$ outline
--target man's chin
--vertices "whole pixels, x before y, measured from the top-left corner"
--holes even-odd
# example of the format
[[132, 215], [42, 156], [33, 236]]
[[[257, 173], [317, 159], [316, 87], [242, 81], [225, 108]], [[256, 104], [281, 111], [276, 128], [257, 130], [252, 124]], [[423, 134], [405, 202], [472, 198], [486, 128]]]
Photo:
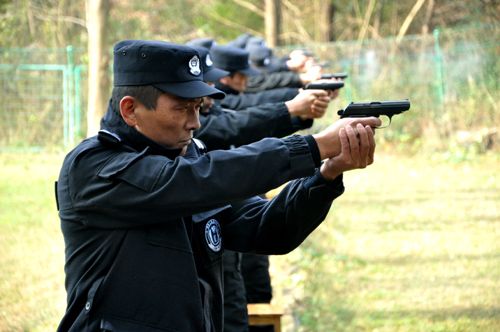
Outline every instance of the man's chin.
[[192, 138], [188, 138], [190, 139], [187, 139], [179, 141], [179, 146], [182, 147], [186, 145], [188, 145], [192, 143]]
[[188, 147], [192, 142], [192, 139], [187, 139], [185, 140], [179, 141], [178, 144], [178, 148], [180, 149], [184, 149]]

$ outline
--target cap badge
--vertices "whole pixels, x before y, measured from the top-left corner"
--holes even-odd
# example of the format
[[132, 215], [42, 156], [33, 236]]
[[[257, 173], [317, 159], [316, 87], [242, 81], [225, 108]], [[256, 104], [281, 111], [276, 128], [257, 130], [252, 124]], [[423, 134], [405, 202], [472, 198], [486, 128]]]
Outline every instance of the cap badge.
[[215, 252], [219, 252], [221, 250], [222, 244], [221, 228], [219, 222], [215, 219], [210, 219], [205, 226], [205, 239], [209, 248], [213, 251]]
[[206, 59], [206, 65], [207, 67], [211, 67], [213, 64], [213, 63], [209, 54], [207, 54]]
[[200, 75], [201, 72], [199, 59], [198, 56], [194, 55], [189, 61], [189, 63], [190, 73], [196, 76]]

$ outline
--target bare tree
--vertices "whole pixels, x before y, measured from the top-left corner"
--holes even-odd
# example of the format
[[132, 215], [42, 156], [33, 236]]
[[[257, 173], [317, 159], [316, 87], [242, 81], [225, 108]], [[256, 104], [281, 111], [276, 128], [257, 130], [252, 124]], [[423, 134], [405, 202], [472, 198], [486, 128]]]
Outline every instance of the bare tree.
[[109, 0], [86, 0], [86, 9], [88, 36], [88, 55], [89, 59], [88, 70], [88, 99], [87, 122], [87, 136], [93, 136], [99, 129], [100, 120], [106, 109], [109, 95], [110, 85], [108, 70], [109, 66], [109, 57], [106, 33], [110, 7]]
[[334, 40], [333, 27], [333, 23], [334, 7], [332, 1], [328, 0], [320, 0], [315, 2], [314, 11], [318, 18], [315, 37], [316, 41], [323, 42], [329, 42]]
[[396, 43], [400, 43], [402, 39], [406, 33], [410, 25], [421, 8], [425, 2], [427, 0], [420, 0], [416, 1], [410, 12], [406, 17], [397, 35], [396, 39]]
[[265, 23], [266, 41], [269, 46], [272, 47], [279, 45], [279, 38], [281, 22], [280, 15], [281, 8], [280, 7], [280, 0], [265, 0]]

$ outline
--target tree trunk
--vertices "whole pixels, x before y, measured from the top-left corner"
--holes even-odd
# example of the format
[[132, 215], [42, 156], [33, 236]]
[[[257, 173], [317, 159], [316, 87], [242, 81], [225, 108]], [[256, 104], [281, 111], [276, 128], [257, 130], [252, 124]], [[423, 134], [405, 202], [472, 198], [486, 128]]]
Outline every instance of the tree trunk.
[[275, 47], [279, 45], [279, 37], [281, 25], [280, 10], [281, 12], [280, 4], [280, 0], [265, 0], [265, 23], [266, 41], [269, 47]]
[[322, 0], [319, 4], [319, 14], [318, 12], [319, 20], [318, 25], [319, 31], [318, 42], [329, 42], [334, 40], [333, 25], [334, 6], [330, 0]]
[[100, 120], [106, 111], [110, 92], [110, 82], [108, 70], [109, 66], [109, 57], [106, 33], [110, 7], [109, 0], [87, 0], [86, 5], [86, 14], [88, 34], [88, 56], [89, 60], [88, 67], [88, 98], [87, 121], [87, 137], [95, 135], [99, 129], [100, 125]]

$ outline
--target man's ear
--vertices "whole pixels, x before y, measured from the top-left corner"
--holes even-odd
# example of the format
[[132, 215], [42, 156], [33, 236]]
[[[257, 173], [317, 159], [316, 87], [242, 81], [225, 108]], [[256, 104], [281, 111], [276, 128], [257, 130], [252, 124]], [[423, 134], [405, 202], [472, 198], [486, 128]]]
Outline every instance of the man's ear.
[[120, 101], [120, 113], [122, 117], [128, 126], [129, 125], [130, 127], [134, 127], [137, 123], [136, 117], [135, 110], [137, 103], [136, 99], [130, 96], [124, 96]]

